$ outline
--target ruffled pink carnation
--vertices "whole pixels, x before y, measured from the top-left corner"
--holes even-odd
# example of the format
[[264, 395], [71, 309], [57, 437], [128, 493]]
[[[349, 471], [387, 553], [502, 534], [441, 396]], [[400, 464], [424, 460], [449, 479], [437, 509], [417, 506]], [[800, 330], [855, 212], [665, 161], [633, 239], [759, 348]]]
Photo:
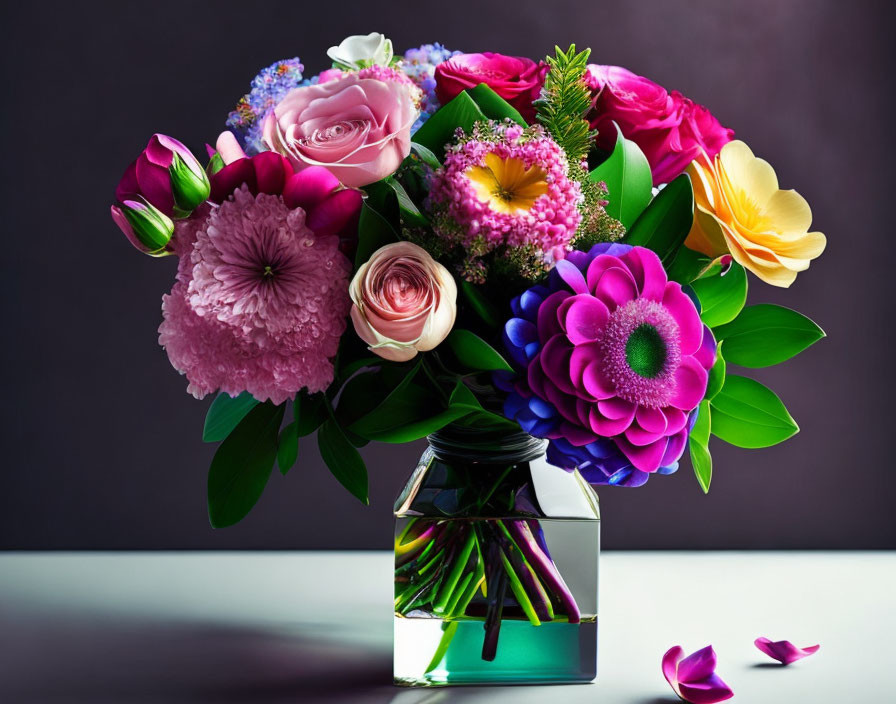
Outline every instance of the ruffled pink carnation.
[[350, 305], [348, 293], [349, 262], [339, 250], [339, 238], [333, 234], [318, 236], [307, 227], [305, 209], [287, 207], [280, 196], [261, 193], [254, 196], [244, 184], [218, 207], [213, 209], [201, 227], [184, 226], [184, 238], [196, 237], [191, 254], [181, 257], [176, 284], [169, 295], [163, 297], [163, 320], [159, 339], [173, 366], [188, 377], [188, 391], [198, 398], [219, 389], [234, 396], [245, 390], [258, 399], [282, 403], [304, 388], [313, 393], [326, 389], [333, 380], [333, 363]]
[[[472, 136], [462, 138], [447, 150], [443, 167], [433, 174], [428, 204], [435, 213], [433, 226], [437, 235], [451, 244], [463, 248], [467, 254], [463, 275], [469, 280], [475, 280], [477, 268], [484, 273], [480, 259], [500, 247], [515, 248], [530, 246], [539, 252], [546, 266], [563, 257], [569, 249], [581, 220], [579, 205], [584, 201], [579, 183], [569, 178], [569, 165], [563, 149], [538, 125], [524, 129], [517, 125], [493, 122], [476, 124]], [[485, 166], [486, 157], [492, 153], [503, 160], [519, 159], [526, 169], [539, 168], [544, 172], [547, 189], [526, 208], [506, 213], [478, 197], [476, 188], [470, 177], [471, 169]]]

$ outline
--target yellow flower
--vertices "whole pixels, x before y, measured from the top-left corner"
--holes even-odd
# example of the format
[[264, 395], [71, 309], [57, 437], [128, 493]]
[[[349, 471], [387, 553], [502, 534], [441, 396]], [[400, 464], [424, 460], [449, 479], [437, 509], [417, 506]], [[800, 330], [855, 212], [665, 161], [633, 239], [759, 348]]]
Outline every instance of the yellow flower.
[[502, 159], [492, 152], [485, 156], [485, 166], [474, 166], [467, 169], [466, 175], [473, 187], [478, 199], [488, 204], [493, 211], [503, 213], [514, 214], [518, 212], [527, 212], [532, 206], [536, 199], [548, 192], [547, 175], [545, 171], [536, 165], [527, 169], [522, 160], [515, 158]]
[[693, 183], [696, 209], [694, 223], [685, 243], [689, 248], [714, 258], [729, 252], [735, 260], [767, 283], [782, 287], [791, 286], [798, 272], [808, 269], [810, 261], [822, 254], [827, 240], [821, 232], [808, 232], [811, 222], [811, 210], [805, 199], [793, 190], [780, 190], [775, 172], [767, 162], [756, 157], [745, 143], [736, 140], [726, 144], [712, 162], [704, 155], [690, 164], [687, 170]]

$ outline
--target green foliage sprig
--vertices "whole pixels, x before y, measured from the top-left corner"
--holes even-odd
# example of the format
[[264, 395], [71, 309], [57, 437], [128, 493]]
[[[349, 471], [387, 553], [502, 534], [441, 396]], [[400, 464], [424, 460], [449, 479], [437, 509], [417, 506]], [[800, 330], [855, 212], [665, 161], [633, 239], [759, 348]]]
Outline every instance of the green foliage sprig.
[[555, 56], [545, 57], [550, 69], [546, 76], [541, 96], [535, 103], [538, 119], [565, 151], [571, 164], [579, 164], [587, 155], [592, 145], [594, 133], [585, 117], [591, 105], [591, 92], [585, 81], [590, 48], [578, 53], [573, 43], [566, 52], [555, 46]]

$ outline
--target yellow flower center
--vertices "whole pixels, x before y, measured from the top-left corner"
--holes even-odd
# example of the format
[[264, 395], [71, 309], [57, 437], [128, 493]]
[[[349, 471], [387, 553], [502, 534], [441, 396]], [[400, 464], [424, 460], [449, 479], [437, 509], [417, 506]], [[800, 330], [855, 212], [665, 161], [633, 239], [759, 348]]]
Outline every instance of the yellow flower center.
[[538, 198], [548, 192], [547, 175], [543, 169], [537, 166], [526, 168], [522, 160], [515, 158], [502, 159], [493, 152], [485, 156], [484, 166], [474, 166], [467, 169], [466, 174], [479, 200], [487, 204], [495, 212], [514, 214], [527, 212]]

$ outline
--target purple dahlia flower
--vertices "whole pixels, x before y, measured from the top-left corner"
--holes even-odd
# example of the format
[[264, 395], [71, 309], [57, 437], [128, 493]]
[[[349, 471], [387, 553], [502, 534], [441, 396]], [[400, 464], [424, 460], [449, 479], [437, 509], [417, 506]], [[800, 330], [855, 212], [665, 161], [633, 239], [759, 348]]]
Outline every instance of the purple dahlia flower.
[[504, 325], [504, 344], [519, 373], [499, 379], [499, 384], [509, 392], [504, 413], [533, 435], [551, 439], [548, 461], [567, 469], [579, 468], [592, 484], [643, 485], [650, 473], [673, 473], [684, 450], [696, 409], [705, 394], [709, 371], [715, 359], [715, 340], [701, 321], [695, 305], [677, 282], [670, 282], [657, 255], [647, 248], [604, 242], [586, 252], [573, 251], [553, 269], [546, 284], [534, 286], [510, 303], [515, 316]]

